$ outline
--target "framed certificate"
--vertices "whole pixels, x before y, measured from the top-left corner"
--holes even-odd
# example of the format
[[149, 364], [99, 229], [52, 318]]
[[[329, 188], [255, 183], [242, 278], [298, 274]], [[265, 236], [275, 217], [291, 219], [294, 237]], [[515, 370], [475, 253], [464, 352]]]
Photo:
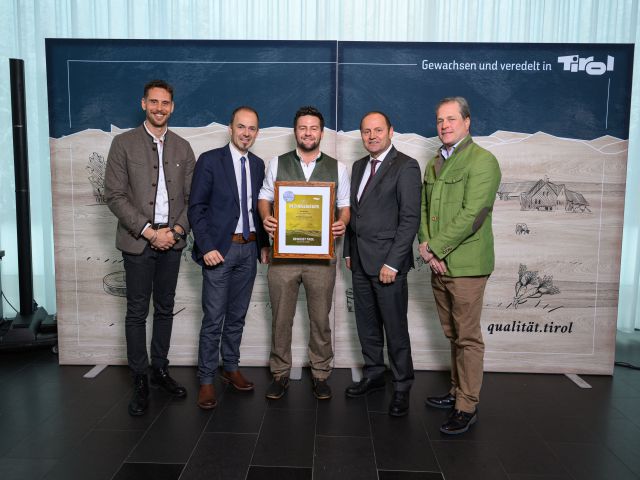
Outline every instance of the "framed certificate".
[[274, 201], [274, 215], [278, 222], [278, 226], [274, 235], [274, 258], [299, 258], [330, 259], [334, 257], [334, 241], [331, 226], [334, 221], [335, 187], [334, 182], [318, 182], [278, 181], [275, 184]]

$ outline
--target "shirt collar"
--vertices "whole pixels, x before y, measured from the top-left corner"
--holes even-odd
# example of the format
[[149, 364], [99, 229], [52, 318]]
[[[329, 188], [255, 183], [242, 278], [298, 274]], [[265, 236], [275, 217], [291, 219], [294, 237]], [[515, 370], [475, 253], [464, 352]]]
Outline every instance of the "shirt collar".
[[373, 156], [370, 155], [370, 160], [377, 160], [381, 162], [383, 162], [386, 157], [390, 151], [393, 146], [393, 144], [390, 144], [388, 148], [379, 155], [378, 156], [378, 157], [374, 159]]
[[[298, 149], [296, 147], [295, 152], [296, 156], [301, 163], [302, 161], [302, 157], [300, 154]], [[318, 155], [314, 158], [312, 162], [315, 162], [320, 159], [322, 155], [322, 151], [319, 151]]]
[[161, 136], [157, 137], [151, 132], [147, 126], [147, 124], [146, 119], [143, 123], [143, 125], [147, 133], [153, 138], [154, 142], [154, 143], [158, 143], [158, 141], [160, 141], [164, 143], [166, 134], [168, 130], [166, 126]]
[[462, 142], [468, 137], [466, 136], [465, 136], [455, 144], [452, 147], [450, 152], [449, 153], [447, 149], [443, 144], [440, 149], [443, 159], [447, 159], [452, 156], [455, 152], [455, 151], [460, 144]]
[[239, 162], [241, 158], [241, 157], [245, 157], [248, 161], [249, 158], [248, 153], [244, 154], [238, 150], [236, 146], [232, 143], [230, 141], [229, 146], [233, 160]]

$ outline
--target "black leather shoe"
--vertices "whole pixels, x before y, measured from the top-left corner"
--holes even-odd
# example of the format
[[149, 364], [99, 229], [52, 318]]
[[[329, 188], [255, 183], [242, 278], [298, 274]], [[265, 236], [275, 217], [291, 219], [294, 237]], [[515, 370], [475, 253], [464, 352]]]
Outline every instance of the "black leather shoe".
[[279, 377], [274, 377], [271, 383], [267, 389], [265, 396], [270, 399], [279, 399], [283, 397], [289, 384], [289, 378], [284, 376]]
[[169, 374], [167, 368], [163, 368], [159, 369], [153, 369], [150, 382], [153, 387], [157, 388], [161, 388], [175, 397], [182, 398], [186, 397], [187, 393], [186, 389], [174, 380]]
[[148, 400], [149, 394], [148, 379], [147, 375], [139, 374], [141, 375], [135, 375], [134, 380], [134, 389], [133, 394], [128, 406], [128, 413], [133, 416], [140, 416], [144, 414], [148, 407]]
[[409, 391], [394, 391], [393, 397], [389, 406], [389, 415], [393, 416], [398, 417], [404, 416], [408, 414], [410, 393]]
[[332, 395], [331, 389], [328, 384], [326, 379], [313, 378], [313, 391], [314, 395], [317, 399], [322, 400], [330, 399]]
[[460, 434], [466, 432], [472, 424], [473, 425], [477, 420], [477, 411], [469, 413], [458, 410], [451, 411], [451, 413], [447, 421], [441, 426], [440, 431], [446, 434]]
[[443, 409], [447, 409], [455, 407], [456, 397], [450, 393], [444, 394], [446, 395], [427, 397], [425, 402], [427, 406]]
[[345, 392], [346, 396], [351, 397], [358, 397], [363, 396], [375, 391], [381, 390], [385, 388], [385, 381], [383, 377], [379, 377], [375, 379], [365, 377], [361, 379], [358, 383], [355, 383], [350, 386], [346, 388]]

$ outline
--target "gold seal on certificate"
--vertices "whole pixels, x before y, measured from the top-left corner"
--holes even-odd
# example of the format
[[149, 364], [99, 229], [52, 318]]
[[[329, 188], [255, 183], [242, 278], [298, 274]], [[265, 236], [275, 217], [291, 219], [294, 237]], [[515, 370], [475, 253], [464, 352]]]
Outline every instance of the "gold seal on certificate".
[[275, 185], [275, 192], [274, 211], [278, 224], [274, 239], [274, 258], [304, 258], [327, 259], [334, 258], [334, 245], [331, 227], [334, 219], [335, 187], [334, 182], [292, 182], [277, 181]]

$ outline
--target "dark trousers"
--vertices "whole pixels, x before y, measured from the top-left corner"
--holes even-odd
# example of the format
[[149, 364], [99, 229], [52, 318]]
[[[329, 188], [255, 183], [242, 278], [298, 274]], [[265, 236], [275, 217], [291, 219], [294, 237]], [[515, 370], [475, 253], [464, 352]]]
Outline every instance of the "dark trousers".
[[146, 321], [149, 311], [149, 305], [152, 293], [154, 309], [151, 348], [151, 367], [156, 368], [165, 368], [169, 364], [167, 357], [169, 349], [172, 329], [175, 293], [182, 252], [176, 250], [156, 251], [147, 246], [141, 255], [123, 253], [127, 293], [127, 310], [125, 320], [128, 364], [133, 374], [146, 374], [149, 364], [146, 345]]
[[202, 306], [204, 312], [200, 333], [198, 363], [198, 376], [201, 385], [212, 384], [217, 370], [221, 350], [224, 369], [228, 371], [237, 371], [240, 355], [240, 347], [246, 315], [248, 309], [257, 270], [256, 243], [252, 242], [244, 244], [232, 243], [222, 263], [212, 267], [203, 267]]
[[398, 274], [394, 283], [382, 284], [377, 277], [368, 276], [360, 270], [352, 272], [356, 323], [365, 364], [363, 371], [365, 378], [379, 378], [386, 369], [384, 358], [384, 342], [386, 334], [388, 357], [393, 376], [394, 391], [409, 391], [413, 382], [414, 374], [407, 317], [408, 303], [407, 274]]

